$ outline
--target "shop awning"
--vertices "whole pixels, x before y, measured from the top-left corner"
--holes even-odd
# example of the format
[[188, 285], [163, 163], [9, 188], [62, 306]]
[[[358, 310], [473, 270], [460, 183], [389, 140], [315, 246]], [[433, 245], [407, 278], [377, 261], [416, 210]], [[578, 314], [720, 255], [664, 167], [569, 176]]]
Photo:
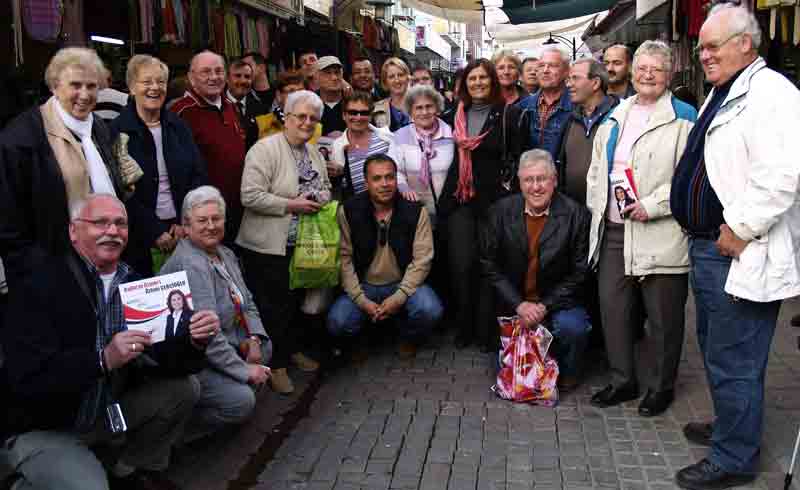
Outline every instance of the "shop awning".
[[540, 0], [535, 2], [535, 8], [532, 0], [505, 0], [502, 10], [509, 18], [510, 23], [517, 24], [548, 22], [574, 18], [601, 12], [610, 9], [618, 0]]
[[550, 34], [564, 34], [579, 31], [578, 37], [582, 34], [585, 29], [593, 23], [599, 23], [607, 13], [603, 12], [598, 14], [593, 14], [576, 18], [556, 21], [531, 24], [519, 25], [500, 24], [486, 27], [490, 34], [496, 41], [504, 45], [508, 43], [522, 41], [539, 39], [546, 40]]

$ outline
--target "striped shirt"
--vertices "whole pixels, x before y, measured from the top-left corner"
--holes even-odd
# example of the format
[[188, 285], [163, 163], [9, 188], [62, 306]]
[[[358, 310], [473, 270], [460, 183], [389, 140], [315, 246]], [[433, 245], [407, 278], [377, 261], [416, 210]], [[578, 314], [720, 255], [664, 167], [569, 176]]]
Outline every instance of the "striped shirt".
[[388, 153], [390, 144], [382, 139], [373, 131], [371, 135], [368, 148], [366, 150], [360, 149], [351, 149], [347, 151], [348, 166], [353, 188], [353, 194], [357, 194], [366, 191], [366, 183], [364, 173], [364, 163], [369, 156], [385, 153]]

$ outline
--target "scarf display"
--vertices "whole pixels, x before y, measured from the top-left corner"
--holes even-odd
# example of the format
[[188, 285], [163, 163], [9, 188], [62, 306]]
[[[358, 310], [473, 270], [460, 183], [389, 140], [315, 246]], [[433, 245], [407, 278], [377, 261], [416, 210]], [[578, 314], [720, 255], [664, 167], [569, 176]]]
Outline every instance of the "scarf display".
[[466, 203], [474, 197], [475, 193], [473, 182], [472, 163], [472, 151], [479, 146], [489, 131], [487, 131], [474, 137], [469, 137], [467, 127], [467, 119], [464, 108], [464, 103], [459, 101], [455, 119], [455, 126], [453, 136], [458, 147], [459, 163], [459, 177], [455, 196], [460, 203]]
[[87, 168], [93, 193], [103, 193], [116, 195], [112, 181], [105, 163], [94, 143], [92, 137], [93, 116], [90, 112], [86, 120], [81, 121], [68, 114], [63, 108], [60, 103], [56, 101], [54, 105], [64, 125], [80, 139], [84, 155], [87, 162]]
[[439, 119], [436, 118], [431, 129], [427, 130], [421, 128], [415, 124], [414, 126], [421, 153], [421, 162], [419, 179], [422, 184], [428, 187], [431, 181], [431, 166], [430, 161], [436, 157], [437, 153], [433, 146], [434, 137], [439, 129]]

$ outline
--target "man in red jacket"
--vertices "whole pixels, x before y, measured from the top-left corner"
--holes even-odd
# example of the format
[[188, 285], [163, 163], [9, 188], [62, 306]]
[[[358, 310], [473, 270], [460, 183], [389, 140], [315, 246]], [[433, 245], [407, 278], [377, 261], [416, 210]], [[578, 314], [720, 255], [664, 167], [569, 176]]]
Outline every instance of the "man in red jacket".
[[188, 75], [190, 87], [185, 94], [172, 105], [171, 110], [179, 115], [190, 127], [196, 142], [207, 163], [210, 183], [220, 190], [227, 204], [226, 219], [225, 244], [235, 249], [233, 245], [241, 222], [242, 210], [240, 195], [241, 180], [246, 150], [246, 131], [242, 126], [235, 108], [223, 95], [226, 81], [226, 72], [223, 58], [217, 54], [210, 51], [203, 51], [193, 57]]

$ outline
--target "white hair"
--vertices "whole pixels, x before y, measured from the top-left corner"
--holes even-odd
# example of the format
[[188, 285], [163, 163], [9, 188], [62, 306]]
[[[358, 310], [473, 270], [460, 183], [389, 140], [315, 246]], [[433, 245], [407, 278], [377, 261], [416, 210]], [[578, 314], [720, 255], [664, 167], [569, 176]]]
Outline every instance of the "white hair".
[[566, 51], [560, 47], [556, 45], [546, 45], [541, 49], [539, 57], [539, 61], [541, 61], [545, 54], [549, 52], [557, 53], [560, 57], [565, 66], [568, 67], [570, 63], [571, 59], [570, 55]]
[[208, 185], [204, 185], [190, 191], [185, 197], [182, 206], [182, 216], [185, 224], [190, 219], [192, 210], [196, 207], [207, 204], [213, 203], [218, 204], [220, 211], [224, 218], [226, 211], [226, 203], [219, 190], [215, 187]]
[[318, 119], [322, 119], [323, 109], [323, 102], [317, 94], [308, 90], [299, 90], [288, 95], [284, 108], [284, 113], [293, 113], [296, 105], [303, 103], [309, 104], [317, 114]]
[[408, 114], [410, 114], [412, 106], [421, 98], [427, 98], [434, 102], [437, 109], [440, 113], [444, 111], [444, 98], [439, 92], [429, 85], [418, 84], [408, 89], [403, 101], [403, 106]]
[[640, 45], [635, 52], [633, 58], [633, 67], [636, 68], [640, 56], [660, 56], [664, 62], [664, 67], [667, 72], [671, 73], [673, 64], [672, 49], [665, 42], [658, 40], [647, 40]]
[[518, 173], [523, 171], [525, 169], [541, 164], [545, 165], [551, 175], [557, 175], [557, 170], [550, 152], [540, 149], [533, 149], [525, 152], [521, 155]]
[[61, 49], [52, 57], [45, 71], [45, 80], [49, 89], [52, 91], [58, 86], [59, 79], [65, 69], [71, 67], [83, 69], [94, 77], [99, 86], [105, 86], [108, 72], [95, 50], [86, 48], [74, 47], [70, 47]]
[[730, 19], [727, 28], [729, 34], [736, 33], [746, 34], [750, 36], [752, 40], [753, 50], [757, 50], [761, 44], [762, 34], [759, 23], [754, 14], [744, 7], [738, 6], [728, 3], [719, 3], [712, 8], [706, 21], [719, 12], [730, 11]]
[[169, 68], [164, 62], [157, 58], [149, 55], [141, 54], [132, 57], [127, 64], [126, 77], [127, 86], [131, 89], [135, 83], [141, 69], [147, 66], [156, 66], [161, 70], [165, 81], [169, 79]]
[[123, 202], [113, 194], [107, 193], [94, 193], [88, 195], [84, 198], [79, 199], [71, 203], [69, 207], [70, 220], [75, 221], [79, 219], [89, 204], [98, 199], [105, 198], [112, 200], [122, 209], [123, 213], [127, 216], [127, 212]]

